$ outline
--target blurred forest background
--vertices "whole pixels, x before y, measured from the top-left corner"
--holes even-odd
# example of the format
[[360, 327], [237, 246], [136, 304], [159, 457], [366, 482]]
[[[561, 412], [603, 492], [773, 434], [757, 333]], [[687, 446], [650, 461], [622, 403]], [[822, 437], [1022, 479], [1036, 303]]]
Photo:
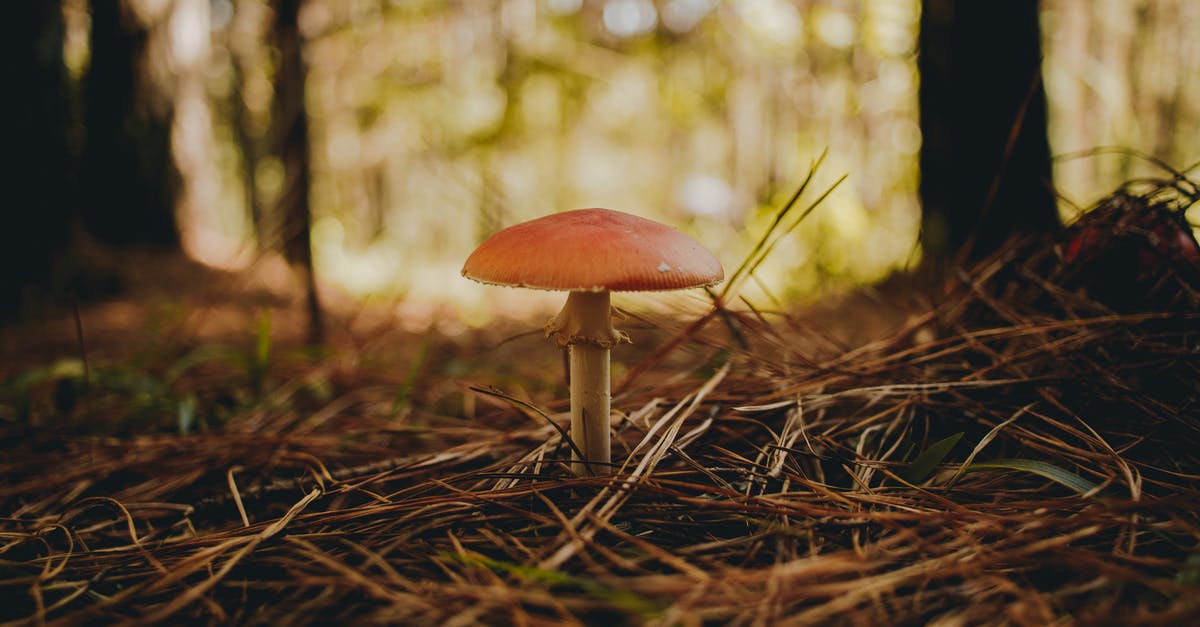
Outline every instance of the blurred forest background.
[[[109, 245], [179, 246], [195, 259], [222, 268], [246, 268], [278, 254], [302, 267], [312, 261], [318, 281], [354, 295], [453, 304], [468, 323], [484, 323], [497, 294], [457, 276], [464, 257], [487, 235], [504, 226], [558, 210], [603, 205], [676, 225], [713, 249], [728, 267], [738, 262], [823, 152], [816, 189], [847, 179], [756, 273], [774, 296], [801, 300], [835, 288], [866, 283], [919, 262], [919, 123], [917, 54], [922, 7], [918, 0], [304, 0], [64, 0], [16, 4], [7, 23], [8, 58], [37, 50], [35, 62], [9, 66], [23, 82], [43, 87], [20, 102], [16, 148], [35, 164], [38, 207], [9, 207], [19, 222], [58, 222], [50, 242], [22, 237], [10, 257], [47, 251], [56, 258], [84, 232]], [[1068, 218], [1124, 181], [1155, 170], [1131, 152], [1075, 153], [1102, 147], [1130, 148], [1184, 169], [1200, 147], [1200, 95], [1192, 78], [1200, 74], [1200, 4], [1187, 0], [1044, 0], [1038, 5], [1050, 144], [1060, 212]], [[50, 275], [71, 274], [51, 261]], [[66, 145], [67, 163], [51, 148]]]

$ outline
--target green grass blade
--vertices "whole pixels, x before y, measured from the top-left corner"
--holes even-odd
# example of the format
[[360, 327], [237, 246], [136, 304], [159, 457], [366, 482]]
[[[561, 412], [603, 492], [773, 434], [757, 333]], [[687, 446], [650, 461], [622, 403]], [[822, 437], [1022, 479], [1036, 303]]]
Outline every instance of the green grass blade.
[[433, 342], [433, 334], [425, 336], [412, 362], [405, 377], [398, 388], [394, 397], [390, 415], [394, 418], [403, 409], [409, 405], [413, 391], [423, 370]]
[[747, 271], [756, 261], [785, 217], [792, 211], [799, 199], [808, 188], [821, 164], [827, 155], [826, 148], [811, 166], [807, 175], [794, 193], [781, 209], [777, 211], [772, 222], [763, 233], [760, 238], [738, 267], [727, 279], [720, 295], [723, 300]]
[[271, 344], [271, 317], [270, 310], [264, 309], [259, 312], [257, 323], [257, 330], [255, 340], [255, 349], [250, 364], [250, 370], [249, 374], [252, 387], [256, 395], [261, 398], [265, 387], [266, 373], [270, 362]]
[[1073, 473], [1043, 461], [1013, 458], [974, 463], [964, 468], [963, 473], [987, 470], [1013, 470], [1033, 473], [1060, 484], [1072, 490], [1081, 495], [1085, 495], [1097, 489], [1098, 485]]
[[263, 309], [258, 317], [254, 359], [255, 367], [265, 370], [269, 362], [271, 349], [271, 317], [270, 310]]
[[765, 247], [750, 267], [747, 274], [753, 274], [758, 268], [770, 255], [781, 240], [795, 229], [847, 179], [849, 175], [847, 174], [842, 176], [833, 183], [801, 212], [800, 216], [770, 242]]
[[609, 603], [627, 612], [649, 617], [661, 614], [665, 610], [658, 603], [629, 591], [609, 586], [595, 579], [513, 562], [503, 561], [476, 555], [462, 555], [442, 553], [445, 558], [474, 567], [482, 567], [499, 574], [508, 574], [528, 582], [541, 583], [549, 589], [560, 588], [573, 588], [596, 599]]
[[180, 400], [177, 405], [178, 432], [180, 436], [186, 436], [190, 434], [196, 422], [197, 398], [195, 394], [191, 394]]

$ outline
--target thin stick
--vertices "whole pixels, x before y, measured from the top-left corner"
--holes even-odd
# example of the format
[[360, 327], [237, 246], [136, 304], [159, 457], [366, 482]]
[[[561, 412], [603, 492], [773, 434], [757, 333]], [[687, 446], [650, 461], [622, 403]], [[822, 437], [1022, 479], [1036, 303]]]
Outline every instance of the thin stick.
[[85, 385], [90, 385], [90, 372], [81, 317], [76, 296], [72, 293], [71, 302], [76, 333], [78, 349], [83, 369], [83, 379]]

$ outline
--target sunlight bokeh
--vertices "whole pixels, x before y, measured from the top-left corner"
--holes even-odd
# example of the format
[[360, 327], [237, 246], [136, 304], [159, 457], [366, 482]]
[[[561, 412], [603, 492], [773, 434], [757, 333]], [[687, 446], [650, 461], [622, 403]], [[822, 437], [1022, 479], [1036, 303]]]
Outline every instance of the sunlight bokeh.
[[[824, 153], [812, 197], [846, 174], [848, 179], [759, 267], [750, 297], [793, 301], [869, 281], [916, 261], [918, 152], [915, 51], [920, 3], [816, 0], [491, 0], [466, 3], [308, 0], [302, 12], [312, 144], [313, 243], [321, 282], [356, 295], [456, 304], [466, 319], [482, 321], [494, 306], [495, 292], [458, 277], [459, 264], [484, 237], [504, 226], [560, 210], [602, 205], [673, 224], [709, 246], [728, 267], [736, 266], [765, 225]], [[263, 37], [272, 15], [268, 3], [255, 0], [165, 3], [143, 0], [148, 18], [170, 20], [174, 71], [188, 77], [179, 81], [176, 158], [184, 165], [185, 191], [181, 215], [188, 251], [207, 263], [235, 267], [255, 260], [249, 201], [272, 203], [283, 187], [281, 164], [270, 157], [245, 161], [238, 142], [262, 141], [268, 132], [274, 56]], [[1134, 149], [1184, 168], [1200, 138], [1200, 100], [1189, 95], [1188, 76], [1200, 67], [1200, 46], [1190, 34], [1200, 23], [1200, 9], [1187, 2], [1048, 0], [1042, 3], [1051, 140], [1056, 155], [1108, 145]], [[1058, 160], [1055, 174], [1067, 216], [1130, 177], [1153, 171], [1144, 161], [1125, 153]], [[68, 34], [68, 58], [74, 66], [86, 61], [78, 39]]]

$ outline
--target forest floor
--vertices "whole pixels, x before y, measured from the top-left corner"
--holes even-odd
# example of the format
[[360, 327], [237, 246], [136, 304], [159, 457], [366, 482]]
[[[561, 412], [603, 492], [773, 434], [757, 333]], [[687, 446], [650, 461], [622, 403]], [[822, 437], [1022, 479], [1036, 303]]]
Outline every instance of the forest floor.
[[621, 324], [636, 340], [614, 356], [614, 475], [577, 477], [569, 471], [562, 355], [525, 321], [507, 321], [483, 331], [451, 326], [425, 332], [401, 318], [437, 315], [403, 302], [369, 307], [330, 298], [325, 347], [304, 348], [301, 299], [286, 270], [264, 263], [245, 273], [219, 272], [178, 258], [136, 257], [117, 260], [132, 272], [123, 296], [0, 330], [0, 596], [0, 620], [16, 623], [473, 624], [897, 624], [1195, 623], [1200, 620], [1200, 305], [1188, 253], [1147, 259], [1147, 229], [1122, 227], [1110, 218], [1064, 231], [1055, 242], [1018, 243], [928, 291], [902, 279], [805, 312], [765, 311], [718, 299], [683, 316], [630, 310]]

